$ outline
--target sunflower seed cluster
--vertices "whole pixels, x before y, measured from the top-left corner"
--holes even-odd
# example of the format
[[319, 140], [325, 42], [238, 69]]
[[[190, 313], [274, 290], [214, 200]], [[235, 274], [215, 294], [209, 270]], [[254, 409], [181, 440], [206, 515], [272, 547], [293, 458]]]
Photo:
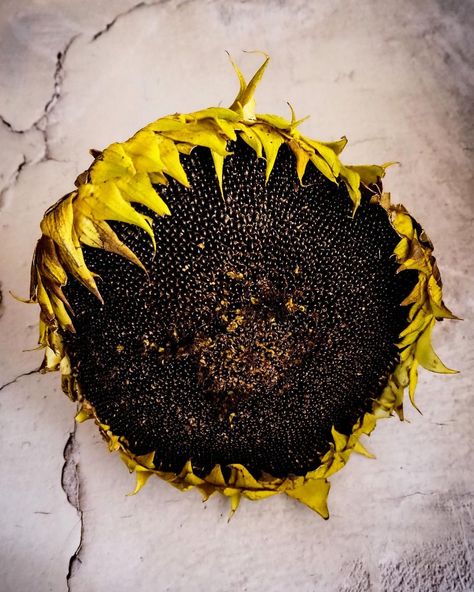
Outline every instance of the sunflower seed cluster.
[[265, 184], [265, 164], [242, 140], [229, 144], [230, 155], [225, 159], [223, 196], [220, 192], [210, 151], [200, 147], [181, 159], [192, 188], [188, 189], [171, 179], [168, 186], [157, 188], [173, 214], [165, 219], [146, 211], [153, 219], [157, 245], [155, 253], [144, 231], [121, 223], [112, 223], [115, 231], [146, 267], [148, 274], [119, 256], [91, 248], [84, 248], [87, 266], [101, 277], [97, 282], [105, 302], [103, 306], [81, 285], [71, 277], [65, 291], [75, 313], [76, 335], [66, 336], [75, 372], [87, 399], [93, 404], [101, 421], [110, 425], [113, 433], [125, 437], [131, 451], [139, 455], [155, 450], [155, 467], [178, 472], [189, 458], [197, 474], [207, 472], [216, 464], [242, 463], [257, 477], [267, 472], [275, 476], [300, 475], [317, 467], [331, 440], [331, 426], [348, 435], [357, 419], [369, 409], [398, 361], [397, 337], [406, 324], [407, 308], [399, 305], [418, 281], [416, 272], [398, 273], [393, 251], [399, 239], [382, 207], [371, 203], [368, 190], [354, 217], [345, 185], [328, 181], [312, 164], [308, 165], [302, 184], [298, 182], [294, 157], [286, 146], [281, 147], [269, 181]]

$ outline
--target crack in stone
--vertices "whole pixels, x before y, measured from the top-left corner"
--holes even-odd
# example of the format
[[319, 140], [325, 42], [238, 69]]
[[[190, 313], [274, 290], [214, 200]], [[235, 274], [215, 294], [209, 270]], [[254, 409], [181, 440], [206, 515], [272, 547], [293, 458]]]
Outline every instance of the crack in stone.
[[[49, 161], [54, 161], [58, 162], [58, 159], [56, 159], [51, 156], [48, 128], [49, 123], [46, 117], [35, 125], [35, 129], [41, 134], [44, 146], [44, 151], [42, 157], [36, 162], [39, 163]], [[41, 127], [43, 120], [47, 124], [43, 127]]]
[[[22, 161], [13, 174], [10, 181], [0, 191], [0, 210], [4, 207], [4, 195], [15, 186], [22, 172], [26, 167], [51, 160], [58, 160], [51, 157], [51, 152], [48, 131], [50, 116], [59, 101], [61, 97], [65, 68], [65, 60], [70, 49], [79, 34], [74, 34], [67, 42], [62, 51], [58, 52], [56, 60], [56, 64], [53, 79], [53, 92], [43, 108], [43, 113], [29, 128], [21, 129], [17, 129], [5, 118], [0, 113], [0, 122], [12, 133], [20, 135], [24, 135], [33, 130], [38, 131], [42, 136], [44, 147], [43, 154], [38, 158], [27, 160], [24, 156]], [[157, 0], [153, 2], [141, 1], [127, 10], [118, 14], [103, 28], [94, 34], [91, 40], [93, 42], [109, 31], [114, 26], [117, 21], [139, 9], [164, 4], [167, 0]]]
[[57, 53], [55, 70], [53, 77], [53, 92], [43, 108], [43, 113], [30, 127], [23, 129], [17, 129], [7, 120], [0, 114], [0, 121], [13, 133], [21, 135], [27, 133], [33, 129], [38, 129], [38, 127], [51, 113], [60, 98], [62, 90], [62, 84], [64, 80], [64, 63], [68, 53], [74, 41], [79, 35], [75, 34], [68, 40], [63, 49]]
[[[53, 90], [53, 94], [47, 102], [44, 108], [44, 113], [43, 117], [48, 116], [60, 98], [62, 90], [62, 86], [64, 79], [64, 63], [68, 53], [73, 43], [79, 34], [75, 34], [69, 39], [64, 48], [64, 49], [57, 54], [56, 66], [53, 78], [54, 83]], [[36, 123], [40, 124], [42, 118]]]
[[22, 160], [10, 177], [10, 179], [4, 187], [0, 191], [0, 210], [4, 206], [6, 194], [14, 187], [18, 180], [24, 167], [30, 164], [25, 155], [23, 154]]
[[17, 376], [13, 379], [7, 382], [0, 386], [0, 392], [4, 389], [12, 384], [17, 382], [20, 379], [27, 376], [38, 373], [40, 369], [33, 369], [35, 370], [28, 371], [21, 374]]
[[84, 513], [81, 506], [81, 486], [79, 468], [79, 449], [76, 438], [77, 423], [74, 421], [74, 426], [66, 442], [63, 453], [64, 461], [61, 477], [61, 485], [66, 495], [67, 500], [70, 505], [74, 507], [80, 520], [80, 534], [78, 546], [70, 558], [66, 578], [67, 591], [71, 592], [71, 578], [76, 574], [82, 563], [80, 555], [83, 546], [84, 528]]
[[50, 151], [48, 129], [50, 116], [59, 101], [61, 97], [65, 70], [65, 61], [68, 53], [78, 34], [74, 34], [68, 41], [64, 47], [64, 49], [57, 54], [56, 65], [53, 80], [53, 92], [51, 96], [44, 106], [43, 115], [32, 125], [30, 129], [34, 128], [41, 133], [44, 144], [44, 154], [38, 162], [44, 162], [52, 159]]
[[398, 496], [388, 497], [382, 499], [385, 501], [397, 501], [401, 500], [415, 496], [434, 496], [439, 495], [439, 492], [433, 491], [429, 491], [425, 492], [421, 491], [414, 491], [414, 492]]
[[62, 50], [57, 53], [55, 70], [53, 77], [53, 92], [43, 108], [43, 113], [29, 128], [21, 129], [17, 129], [7, 120], [0, 114], [0, 120], [4, 126], [8, 128], [11, 133], [20, 135], [24, 135], [33, 130], [38, 131], [42, 136], [44, 147], [43, 154], [39, 157], [28, 161], [23, 154], [23, 160], [17, 168], [7, 185], [0, 190], [0, 210], [4, 205], [4, 195], [15, 186], [23, 170], [28, 166], [56, 159], [52, 159], [49, 143], [48, 129], [49, 125], [49, 119], [53, 111], [61, 97], [62, 87], [64, 81], [65, 61], [68, 53], [78, 34], [74, 34], [68, 41]]
[[147, 2], [141, 1], [127, 10], [120, 13], [115, 16], [110, 22], [105, 25], [105, 27], [100, 30], [93, 35], [91, 42], [95, 41], [110, 30], [116, 23], [121, 18], [128, 15], [136, 10], [141, 8], [147, 6]]
[[0, 120], [4, 126], [8, 128], [12, 133], [23, 135], [24, 134], [32, 128], [28, 128], [27, 130], [19, 130], [13, 127], [13, 125], [9, 122], [2, 116], [0, 114]]
[[[44, 145], [44, 151], [42, 157], [28, 161], [25, 157], [23, 162], [21, 163], [13, 175], [11, 180], [5, 187], [0, 190], [0, 211], [4, 204], [3, 199], [4, 195], [8, 191], [17, 183], [22, 171], [28, 166], [51, 160], [56, 160], [51, 155], [48, 136], [49, 118], [51, 114], [61, 97], [65, 68], [65, 61], [68, 53], [75, 40], [80, 34], [75, 34], [66, 43], [63, 50], [58, 52], [57, 56], [55, 69], [53, 77], [53, 92], [43, 108], [43, 113], [29, 128], [21, 129], [17, 129], [6, 119], [0, 113], [0, 122], [13, 133], [21, 135], [26, 134], [34, 129], [40, 132], [42, 136]], [[141, 1], [125, 11], [118, 14], [104, 27], [95, 33], [92, 37], [91, 42], [95, 41], [110, 30], [116, 23], [120, 19], [140, 9], [165, 4], [168, 0], [156, 0], [152, 2]], [[179, 8], [187, 4], [186, 0], [177, 6]]]
[[95, 42], [96, 40], [109, 31], [113, 28], [117, 21], [130, 14], [138, 10], [143, 8], [156, 6], [162, 4], [166, 3], [166, 0], [157, 0], [153, 2], [148, 2], [142, 1], [134, 5], [128, 9], [118, 14], [108, 23], [101, 29], [94, 34], [91, 39], [91, 43]]

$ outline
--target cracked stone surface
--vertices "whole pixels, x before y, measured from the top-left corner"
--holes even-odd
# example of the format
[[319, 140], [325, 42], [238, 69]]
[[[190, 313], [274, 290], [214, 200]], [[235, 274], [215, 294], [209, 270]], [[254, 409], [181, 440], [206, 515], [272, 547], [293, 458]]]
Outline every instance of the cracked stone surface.
[[[373, 592], [474, 591], [473, 367], [474, 270], [471, 242], [474, 223], [473, 174], [474, 2], [455, 0], [329, 2], [296, 0], [206, 1], [4, 0], [0, 5], [0, 290], [0, 439], [1, 443], [0, 586], [2, 592], [166, 590]], [[89, 150], [123, 140], [157, 116], [231, 102], [238, 86], [223, 50], [231, 51], [247, 73], [254, 69], [258, 59], [240, 54], [240, 49], [265, 49], [273, 59], [257, 95], [259, 112], [287, 113], [288, 99], [299, 116], [313, 115], [302, 127], [308, 135], [328, 140], [348, 135], [345, 162], [402, 161], [387, 174], [386, 188], [422, 221], [436, 247], [448, 304], [465, 321], [440, 324], [435, 333], [435, 345], [444, 362], [461, 370], [454, 378], [421, 373], [417, 399], [424, 416], [409, 408], [404, 426], [394, 419], [381, 422], [368, 444], [378, 459], [352, 458], [347, 469], [333, 478], [328, 523], [281, 495], [257, 504], [244, 501], [230, 524], [226, 500], [213, 498], [203, 505], [197, 492], [185, 495], [154, 479], [138, 496], [128, 497], [135, 484], [117, 456], [108, 454], [93, 425], [74, 426], [75, 406], [60, 393], [59, 376], [37, 374], [42, 352], [36, 351], [38, 310], [13, 299], [9, 293], [27, 297], [30, 261], [44, 210], [72, 188], [75, 177], [90, 164]]]

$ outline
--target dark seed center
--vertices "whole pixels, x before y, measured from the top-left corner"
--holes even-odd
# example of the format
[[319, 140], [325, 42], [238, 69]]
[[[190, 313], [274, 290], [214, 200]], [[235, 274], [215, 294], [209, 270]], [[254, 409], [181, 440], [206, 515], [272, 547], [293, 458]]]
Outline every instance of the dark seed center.
[[302, 187], [297, 178], [294, 158], [287, 147], [282, 147], [269, 180], [265, 185], [265, 163], [239, 139], [224, 163], [224, 199], [220, 193], [210, 152], [199, 148], [181, 159], [192, 186], [189, 190], [170, 179], [170, 186], [157, 188], [173, 214], [168, 218], [153, 217], [158, 249], [155, 254], [145, 233], [135, 227], [113, 222], [114, 229], [145, 265], [149, 275], [118, 256], [95, 249], [85, 249], [87, 265], [100, 276], [99, 287], [106, 303], [102, 306], [72, 278], [66, 293], [75, 311], [76, 336], [66, 337], [73, 364], [86, 397], [115, 434], [125, 436], [133, 453], [142, 454], [154, 450], [157, 467], [178, 472], [189, 458], [198, 472], [208, 471], [216, 464], [243, 463], [258, 477], [263, 471], [274, 475], [301, 474], [317, 467], [330, 442], [332, 425], [345, 434], [379, 395], [398, 359], [397, 339], [406, 322], [406, 309], [399, 304], [416, 283], [417, 272], [398, 273], [392, 251], [399, 240], [384, 210], [365, 196], [354, 218], [346, 187], [331, 182], [309, 164]]

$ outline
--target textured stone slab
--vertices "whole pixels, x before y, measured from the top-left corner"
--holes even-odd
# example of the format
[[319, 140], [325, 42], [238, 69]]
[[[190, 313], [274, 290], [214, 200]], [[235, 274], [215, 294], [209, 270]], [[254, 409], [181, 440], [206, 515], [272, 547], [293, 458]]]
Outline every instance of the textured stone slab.
[[[0, 8], [0, 134], [2, 157], [0, 165], [0, 279], [4, 299], [0, 311], [0, 372], [3, 388], [0, 393], [1, 480], [0, 573], [3, 591], [44, 590], [193, 590], [409, 591], [414, 590], [458, 591], [474, 589], [473, 530], [472, 420], [474, 281], [471, 241], [474, 204], [472, 197], [472, 117], [473, 77], [472, 3], [426, 0], [419, 2], [263, 2], [93, 2], [89, 0], [32, 2], [7, 0]], [[454, 378], [421, 373], [417, 399], [424, 416], [409, 408], [405, 426], [393, 419], [381, 423], [367, 445], [378, 459], [353, 458], [345, 471], [332, 477], [331, 520], [326, 523], [297, 503], [279, 496], [257, 504], [245, 501], [229, 524], [226, 501], [215, 497], [202, 504], [197, 493], [183, 494], [155, 479], [136, 497], [125, 496], [135, 485], [117, 457], [108, 455], [92, 424], [80, 425], [72, 436], [74, 405], [59, 393], [58, 377], [27, 374], [39, 366], [41, 353], [21, 351], [36, 346], [37, 310], [14, 301], [7, 293], [27, 294], [30, 259], [43, 210], [70, 189], [77, 174], [91, 163], [87, 151], [125, 138], [158, 115], [231, 102], [238, 87], [223, 50], [229, 50], [250, 73], [260, 58], [240, 55], [240, 49], [265, 49], [273, 58], [257, 96], [258, 111], [287, 114], [286, 99], [292, 103], [298, 116], [313, 115], [302, 127], [306, 134], [328, 140], [348, 135], [345, 162], [402, 161], [387, 174], [386, 186], [395, 201], [403, 201], [423, 223], [434, 242], [445, 285], [447, 303], [466, 321], [441, 325], [435, 331], [435, 345], [446, 363], [463, 371]]]

